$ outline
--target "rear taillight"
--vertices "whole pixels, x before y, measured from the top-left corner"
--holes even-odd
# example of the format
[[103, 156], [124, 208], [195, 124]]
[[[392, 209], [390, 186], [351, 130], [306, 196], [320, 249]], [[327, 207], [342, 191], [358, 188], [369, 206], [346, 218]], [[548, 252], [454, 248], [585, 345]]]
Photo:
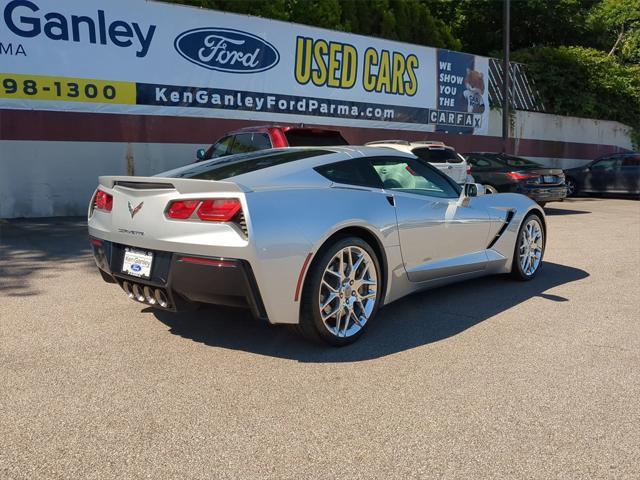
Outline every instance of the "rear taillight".
[[183, 201], [174, 201], [170, 203], [167, 209], [166, 214], [167, 217], [173, 219], [186, 219], [190, 218], [201, 201], [199, 200], [185, 200]]
[[466, 173], [467, 175], [471, 175], [471, 167], [468, 165], [467, 164]]
[[111, 212], [113, 207], [113, 196], [101, 190], [97, 190], [94, 201], [94, 209], [103, 210], [101, 211]]
[[167, 218], [180, 220], [189, 219], [193, 217], [195, 213], [197, 219], [202, 221], [219, 222], [228, 222], [234, 219], [241, 210], [241, 204], [238, 198], [218, 198], [214, 199], [178, 200], [170, 202], [167, 208], [166, 213]]
[[514, 181], [521, 182], [519, 181], [531, 180], [537, 178], [539, 178], [539, 175], [535, 174], [522, 173], [518, 172], [509, 172], [505, 174], [509, 178]]
[[197, 216], [204, 221], [227, 222], [234, 218], [241, 208], [241, 205], [238, 199], [232, 198], [230, 199], [214, 199], [204, 200], [197, 212]]

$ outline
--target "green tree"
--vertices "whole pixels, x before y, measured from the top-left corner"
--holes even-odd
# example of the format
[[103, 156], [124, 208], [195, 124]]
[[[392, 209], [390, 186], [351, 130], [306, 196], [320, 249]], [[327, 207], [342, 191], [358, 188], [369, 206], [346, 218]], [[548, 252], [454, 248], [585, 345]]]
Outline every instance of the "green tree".
[[603, 40], [603, 48], [608, 48], [608, 55], [618, 54], [622, 60], [634, 63], [640, 63], [640, 0], [603, 0], [592, 9], [589, 19], [593, 33], [600, 33]]
[[289, 18], [287, 7], [287, 0], [187, 0], [163, 0], [170, 3], [189, 5], [203, 8], [256, 16], [281, 20], [288, 20]]
[[[539, 46], [583, 45], [593, 46], [589, 39], [589, 27], [588, 23], [589, 11], [599, 0], [518, 0], [511, 3], [511, 48], [515, 50]], [[489, 55], [502, 50], [503, 40], [503, 2], [494, 0], [472, 0], [457, 3], [453, 21], [454, 28], [453, 32], [462, 42], [462, 50], [483, 55]], [[430, 1], [442, 3], [438, 0]]]
[[462, 44], [453, 34], [450, 22], [435, 17], [430, 10], [430, 3], [423, 0], [170, 0], [171, 2], [230, 12], [282, 20], [314, 26], [385, 38], [418, 44], [451, 49], [460, 49]]

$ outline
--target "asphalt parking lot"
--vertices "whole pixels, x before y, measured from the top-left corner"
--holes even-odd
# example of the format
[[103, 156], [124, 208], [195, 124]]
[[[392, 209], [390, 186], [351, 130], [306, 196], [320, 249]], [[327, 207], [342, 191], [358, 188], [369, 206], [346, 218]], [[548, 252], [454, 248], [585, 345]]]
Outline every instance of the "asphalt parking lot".
[[548, 209], [549, 241], [543, 269], [534, 281], [520, 284], [502, 277], [485, 278], [412, 296], [383, 309], [367, 334], [354, 346], [335, 350], [305, 343], [287, 329], [260, 324], [243, 311], [214, 309], [184, 314], [157, 313], [127, 299], [116, 286], [103, 284], [90, 257], [83, 219], [16, 220], [0, 225], [0, 479], [60, 478], [292, 478], [637, 478], [640, 474], [640, 202], [628, 200], [586, 198], [551, 205]]

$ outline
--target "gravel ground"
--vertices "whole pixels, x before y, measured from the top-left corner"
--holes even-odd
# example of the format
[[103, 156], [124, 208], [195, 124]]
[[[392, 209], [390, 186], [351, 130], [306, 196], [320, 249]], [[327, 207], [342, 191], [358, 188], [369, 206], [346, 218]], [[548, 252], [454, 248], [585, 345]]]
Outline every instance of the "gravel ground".
[[263, 325], [242, 311], [215, 308], [187, 314], [158, 313], [128, 300], [116, 286], [104, 284], [91, 261], [83, 219], [16, 220], [0, 224], [0, 479], [72, 478], [85, 479], [291, 478], [403, 478], [640, 478], [640, 202], [628, 200], [578, 199], [548, 208], [549, 241], [543, 269], [534, 281], [522, 284], [497, 276], [410, 296], [384, 309], [363, 339], [349, 348], [333, 349], [307, 344], [285, 328]]

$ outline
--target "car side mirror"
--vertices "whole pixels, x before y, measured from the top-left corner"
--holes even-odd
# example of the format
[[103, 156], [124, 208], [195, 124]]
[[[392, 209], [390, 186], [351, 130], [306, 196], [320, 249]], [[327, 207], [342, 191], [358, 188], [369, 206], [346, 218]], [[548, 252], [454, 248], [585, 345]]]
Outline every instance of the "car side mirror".
[[476, 183], [466, 183], [464, 189], [465, 187], [465, 196], [468, 197], [476, 197], [485, 194], [485, 190], [484, 185]]
[[206, 159], [205, 158], [206, 153], [205, 149], [201, 149], [198, 149], [196, 153], [197, 159], [201, 161]]

